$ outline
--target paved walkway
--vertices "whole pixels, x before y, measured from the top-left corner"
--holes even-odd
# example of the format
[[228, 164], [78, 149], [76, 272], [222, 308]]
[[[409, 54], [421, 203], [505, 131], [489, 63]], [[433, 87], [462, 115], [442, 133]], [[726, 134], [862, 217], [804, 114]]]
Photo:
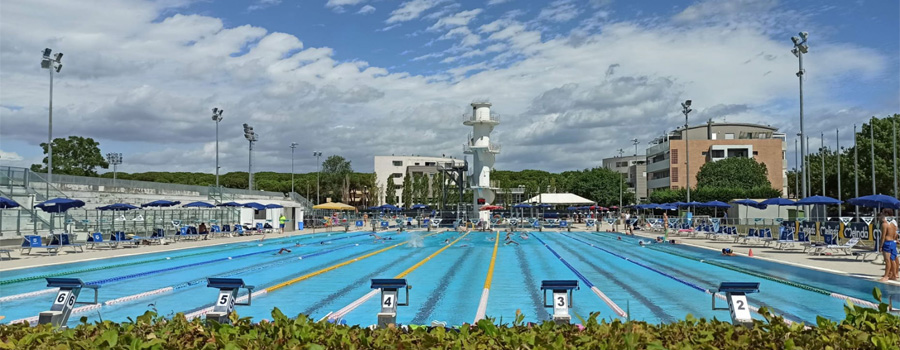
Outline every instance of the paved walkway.
[[[207, 240], [183, 240], [163, 245], [143, 245], [125, 248], [111, 249], [89, 249], [85, 246], [85, 252], [74, 252], [69, 248], [61, 249], [57, 255], [48, 255], [44, 249], [33, 249], [31, 254], [21, 254], [17, 247], [4, 247], [5, 249], [14, 250], [11, 254], [12, 259], [6, 259], [5, 254], [0, 265], [0, 277], [2, 277], [2, 271], [6, 271], [24, 268], [71, 263], [117, 257], [130, 256], [203, 247], [251, 241], [261, 239], [263, 235], [247, 235], [249, 236], [218, 237]], [[321, 229], [288, 232], [284, 234], [276, 233], [269, 233], [265, 235], [266, 239], [280, 238], [291, 236], [300, 236], [330, 232]], [[330, 233], [342, 233], [344, 229], [335, 229]], [[358, 231], [351, 228], [350, 232]]]
[[[751, 249], [753, 253], [753, 257], [838, 274], [878, 281], [884, 275], [884, 265], [882, 259], [877, 259], [873, 262], [874, 255], [867, 256], [867, 261], [857, 260], [857, 257], [839, 254], [833, 255], [809, 255], [798, 245], [792, 248], [784, 250], [779, 250], [772, 247], [765, 247], [761, 244], [752, 244], [736, 243], [732, 240], [718, 240], [706, 239], [704, 234], [696, 237], [689, 237], [685, 235], [676, 235], [669, 233], [669, 239], [675, 239], [677, 244], [682, 244], [719, 251], [725, 248], [730, 248], [738, 255], [749, 255]], [[637, 230], [634, 235], [651, 239], [664, 235], [660, 232]], [[610, 225], [604, 224], [600, 228], [600, 232], [610, 229]], [[584, 230], [584, 225], [579, 225], [572, 230]], [[898, 281], [887, 281], [893, 285], [900, 285]]]

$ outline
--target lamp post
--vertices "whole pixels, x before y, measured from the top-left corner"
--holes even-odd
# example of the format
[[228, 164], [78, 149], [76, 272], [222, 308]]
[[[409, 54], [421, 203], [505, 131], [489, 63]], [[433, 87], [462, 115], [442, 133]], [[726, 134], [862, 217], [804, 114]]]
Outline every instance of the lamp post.
[[48, 69], [50, 74], [49, 97], [49, 108], [48, 131], [48, 144], [47, 142], [48, 156], [47, 169], [48, 173], [46, 193], [46, 198], [49, 198], [49, 190], [52, 185], [52, 162], [53, 158], [52, 131], [52, 117], [53, 79], [53, 75], [54, 71], [59, 73], [62, 67], [61, 60], [63, 53], [58, 53], [51, 55], [52, 50], [48, 48], [44, 49], [41, 64], [41, 69]]
[[631, 140], [633, 144], [635, 149], [634, 156], [637, 156], [638, 151], [638, 147], [639, 143], [638, 138], [637, 140], [636, 138]]
[[219, 123], [222, 119], [222, 114], [224, 111], [223, 109], [213, 108], [212, 120], [216, 122], [216, 148], [215, 146], [216, 154], [216, 166], [215, 170], [216, 180], [216, 188], [218, 192], [219, 186], [219, 137], [218, 139], [219, 133]]
[[247, 139], [249, 144], [248, 157], [248, 189], [253, 191], [253, 180], [252, 161], [252, 157], [253, 143], [258, 140], [258, 134], [254, 133], [253, 127], [245, 123], [243, 124], [244, 134], [245, 138]]
[[821, 150], [820, 150], [822, 169], [821, 173], [822, 175], [822, 196], [826, 196], [825, 189], [826, 191], [826, 185], [825, 162], [825, 156], [824, 135], [824, 131], [821, 135]]
[[[799, 179], [800, 167], [799, 160], [798, 143], [798, 139], [795, 138], [795, 148], [794, 146], [795, 154], [795, 194], [796, 198], [800, 198], [800, 190], [799, 186], [800, 177]], [[796, 135], [799, 137], [801, 134]]]
[[877, 194], [876, 189], [876, 182], [875, 163], [874, 142], [875, 144], [874, 135], [874, 127], [875, 119], [873, 116], [870, 122], [870, 146], [871, 164], [872, 182], [871, 180], [872, 188], [872, 193], [873, 195]]
[[[791, 38], [794, 45], [793, 49], [790, 51], [798, 58], [799, 64], [799, 69], [796, 74], [799, 79], [800, 115], [801, 152], [805, 157], [807, 153], [807, 144], [801, 135], [805, 135], [804, 131], [803, 98], [803, 76], [805, 75], [805, 71], [803, 68], [803, 54], [808, 53], [808, 46], [807, 44], [808, 32], [800, 32], [799, 37], [795, 36]], [[802, 187], [803, 197], [808, 196], [807, 175], [808, 170], [804, 161]]]
[[117, 173], [117, 165], [121, 165], [123, 160], [122, 153], [107, 153], [106, 155], [108, 163], [113, 166], [114, 170], [113, 186], [115, 187], [116, 185]]
[[316, 204], [320, 204], [320, 179], [319, 168], [320, 164], [319, 160], [322, 155], [322, 153], [320, 152], [314, 151], [312, 155], [316, 157], [316, 177], [317, 179]]
[[[855, 190], [854, 197], [857, 198], [859, 197], [859, 178], [858, 173], [859, 175], [858, 162], [858, 154], [857, 131], [856, 126], [854, 123], [854, 168], [855, 186]], [[858, 219], [859, 215], [859, 207], [855, 205], [855, 215]]]
[[[624, 181], [621, 170], [620, 172], [620, 182], [619, 180], [620, 187], [619, 185], [620, 195], [619, 206], [618, 211], [620, 212], [622, 211], [623, 203], [623, 189], [622, 184]], [[618, 150], [619, 154], [620, 159], [624, 153], [624, 149], [620, 149]]]
[[[836, 147], [837, 155], [837, 184], [838, 194], [837, 198], [839, 201], [842, 200], [841, 177], [841, 158], [844, 150], [840, 147], [839, 130], [840, 129], [836, 129]], [[838, 205], [838, 217], [842, 217], [842, 205]]]
[[684, 109], [682, 111], [685, 117], [685, 128], [683, 133], [683, 137], [685, 141], [686, 177], [685, 177], [687, 193], [686, 191], [686, 202], [691, 202], [690, 173], [689, 151], [688, 132], [688, 118], [689, 114], [692, 110], [690, 107], [692, 103], [692, 100], [687, 100], [681, 104]]
[[295, 149], [298, 145], [298, 143], [294, 142], [292, 142], [290, 146], [291, 150], [291, 191], [293, 194], [294, 190], [294, 153]]

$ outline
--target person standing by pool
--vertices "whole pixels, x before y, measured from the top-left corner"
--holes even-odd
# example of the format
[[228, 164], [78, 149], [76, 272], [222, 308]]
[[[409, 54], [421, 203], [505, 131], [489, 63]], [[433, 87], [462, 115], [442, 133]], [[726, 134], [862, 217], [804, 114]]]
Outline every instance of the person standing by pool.
[[282, 214], [279, 219], [279, 222], [281, 233], [284, 234], [285, 226], [286, 221], [287, 221], [286, 217]]
[[884, 256], [885, 266], [885, 275], [879, 280], [883, 282], [889, 280], [898, 280], [898, 263], [897, 238], [898, 240], [897, 226], [891, 221], [888, 218], [893, 216], [893, 211], [890, 209], [884, 208], [881, 213], [882, 227], [882, 236], [881, 249]]
[[664, 210], [663, 217], [663, 223], [664, 233], [664, 240], [667, 240], [668, 234], [668, 217], [666, 212]]

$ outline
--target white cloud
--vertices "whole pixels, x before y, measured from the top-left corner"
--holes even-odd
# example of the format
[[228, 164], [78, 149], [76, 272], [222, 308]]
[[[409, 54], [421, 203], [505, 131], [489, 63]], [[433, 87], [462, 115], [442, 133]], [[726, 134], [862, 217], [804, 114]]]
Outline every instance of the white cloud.
[[490, 6], [497, 5], [505, 3], [512, 1], [513, 0], [488, 0], [487, 5]]
[[377, 9], [373, 6], [369, 5], [365, 5], [356, 13], [359, 14], [370, 14], [375, 12], [376, 10]]
[[446, 28], [451, 28], [461, 26], [466, 26], [471, 21], [479, 14], [484, 11], [481, 9], [474, 9], [472, 10], [462, 11], [452, 15], [440, 19], [427, 29], [432, 30], [440, 30]]
[[331, 8], [343, 6], [354, 6], [365, 2], [368, 0], [328, 0], [326, 4], [325, 5], [326, 7]]
[[552, 2], [549, 6], [541, 10], [537, 18], [539, 20], [557, 22], [565, 22], [575, 18], [582, 12], [572, 0], [557, 0]]
[[744, 17], [752, 14], [765, 12], [774, 8], [777, 4], [777, 0], [702, 0], [689, 6], [684, 10], [673, 17], [674, 20], [680, 22], [688, 22], [700, 20], [705, 20], [709, 18], [736, 17]]
[[19, 153], [13, 152], [8, 152], [1, 150], [0, 151], [0, 161], [6, 162], [15, 161], [19, 161], [23, 160], [23, 157], [18, 154]]
[[[670, 24], [621, 21], [606, 23], [602, 31], [542, 37], [542, 32], [511, 18], [482, 25], [476, 34], [466, 26], [453, 27], [441, 36], [475, 44], [469, 48], [455, 42], [451, 50], [429, 53], [418, 47], [401, 47], [424, 54], [412, 60], [466, 58], [458, 65], [428, 73], [391, 70], [338, 56], [330, 47], [307, 47], [299, 37], [252, 26], [225, 26], [220, 18], [178, 14], [155, 3], [111, 0], [104, 3], [34, 1], [5, 3], [0, 16], [0, 85], [0, 102], [17, 108], [2, 108], [3, 152], [29, 156], [46, 137], [46, 72], [34, 68], [34, 53], [47, 46], [65, 53], [65, 69], [54, 78], [54, 134], [93, 137], [104, 145], [130, 145], [128, 171], [165, 170], [214, 171], [215, 157], [209, 146], [216, 134], [207, 113], [213, 106], [226, 110], [220, 128], [220, 157], [224, 172], [246, 169], [246, 143], [241, 134], [241, 123], [251, 123], [262, 137], [255, 147], [254, 161], [259, 170], [284, 171], [291, 141], [321, 146], [320, 152], [347, 156], [357, 170], [370, 171], [375, 154], [459, 154], [467, 128], [454, 118], [473, 98], [488, 96], [505, 121], [494, 130], [505, 143], [497, 163], [498, 169], [544, 168], [555, 171], [595, 166], [606, 151], [624, 147], [620, 134], [645, 141], [680, 124], [677, 101], [693, 98], [697, 116], [727, 116], [729, 121], [768, 122], [790, 134], [796, 130], [796, 62], [783, 38], [770, 36], [762, 26], [739, 23]], [[845, 87], [879, 81], [891, 60], [884, 52], [823, 38], [816, 45], [816, 54], [805, 57], [804, 65], [809, 73], [804, 90], [811, 113], [839, 118], [806, 125], [810, 135], [840, 120], [845, 126], [900, 107], [889, 103], [861, 111], [845, 94]], [[297, 157], [297, 171], [315, 170], [314, 159]]]
[[433, 8], [443, 2], [445, 0], [411, 0], [403, 3], [396, 9], [391, 12], [391, 16], [385, 22], [389, 24], [393, 23], [409, 21], [418, 18], [425, 12]]
[[283, 0], [257, 0], [254, 4], [248, 7], [247, 11], [252, 11], [264, 9], [273, 6], [279, 5], [282, 1]]

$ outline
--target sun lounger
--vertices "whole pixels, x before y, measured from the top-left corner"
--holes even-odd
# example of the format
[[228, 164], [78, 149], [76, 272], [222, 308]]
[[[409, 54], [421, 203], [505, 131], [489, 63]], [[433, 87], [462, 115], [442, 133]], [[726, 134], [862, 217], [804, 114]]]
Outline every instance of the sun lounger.
[[115, 244], [115, 248], [116, 246], [117, 248], [120, 243], [133, 243], [136, 241], [132, 239], [127, 237], [124, 232], [120, 231], [117, 232], [113, 233], [110, 236], [110, 242]]
[[842, 245], [832, 244], [816, 247], [812, 254], [822, 254], [826, 253], [830, 251], [837, 253], [838, 252], [844, 253], [846, 255], [851, 255], [853, 248], [859, 243], [859, 238], [852, 238]]
[[116, 247], [114, 243], [107, 241], [103, 239], [103, 234], [99, 232], [95, 232], [90, 235], [87, 240], [87, 245], [92, 249], [97, 249], [97, 245], [104, 245], [108, 248]]
[[775, 242], [775, 249], [786, 249], [790, 246], [793, 247], [798, 241], [794, 239], [794, 232], [781, 229], [783, 232], [779, 240]]
[[60, 247], [59, 245], [43, 245], [41, 237], [36, 235], [26, 235], [20, 248], [20, 251], [28, 250], [26, 254], [30, 255], [32, 249], [42, 249], [46, 250], [48, 254], [54, 255], [58, 254]]
[[[5, 254], [7, 259], [11, 260], [11, 250], [4, 249], [0, 249], [0, 255]], [[0, 260], [4, 259], [2, 258], [4, 257], [0, 256]]]
[[73, 253], [77, 253], [79, 251], [84, 252], [84, 248], [82, 244], [74, 243], [74, 239], [71, 234], [65, 233], [58, 234], [54, 234], [50, 244], [60, 246], [60, 248], [71, 247]]

